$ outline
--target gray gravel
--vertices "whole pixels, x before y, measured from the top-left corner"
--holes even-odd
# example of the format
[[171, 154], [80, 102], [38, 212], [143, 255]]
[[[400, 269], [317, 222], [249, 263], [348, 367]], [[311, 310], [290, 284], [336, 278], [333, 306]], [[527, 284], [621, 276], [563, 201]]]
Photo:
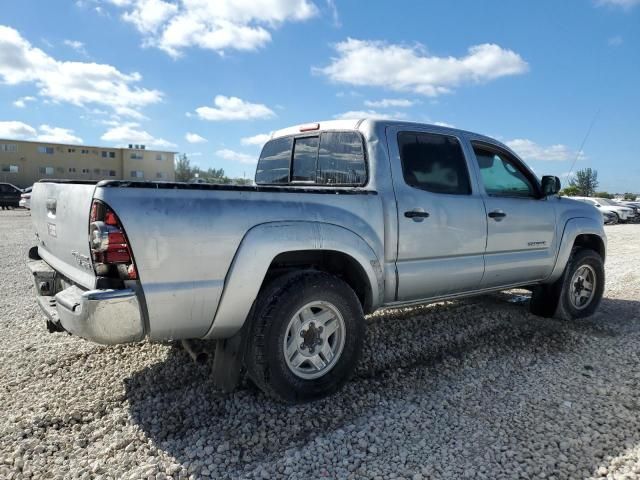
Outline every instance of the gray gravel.
[[366, 350], [356, 377], [336, 396], [311, 404], [289, 407], [272, 402], [249, 385], [229, 396], [216, 392], [209, 381], [209, 367], [195, 366], [184, 352], [169, 345], [143, 343], [129, 346], [102, 347], [62, 334], [48, 334], [34, 300], [32, 283], [23, 261], [32, 237], [28, 212], [3, 210], [0, 214], [0, 420], [0, 478], [376, 478], [636, 478], [640, 476], [640, 278], [640, 225], [607, 226], [610, 252], [607, 265], [608, 287], [599, 313], [587, 321], [567, 323], [530, 316], [519, 292], [510, 292], [488, 297], [381, 313], [369, 317]]

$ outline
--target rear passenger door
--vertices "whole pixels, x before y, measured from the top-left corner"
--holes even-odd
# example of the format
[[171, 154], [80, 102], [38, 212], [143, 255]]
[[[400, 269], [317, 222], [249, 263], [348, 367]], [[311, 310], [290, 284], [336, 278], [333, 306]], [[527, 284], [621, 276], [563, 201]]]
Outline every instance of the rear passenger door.
[[472, 180], [470, 164], [464, 153], [461, 139], [440, 129], [424, 127], [408, 128], [399, 126], [387, 128], [387, 140], [389, 149], [398, 216], [398, 243], [397, 264], [398, 280], [397, 301], [410, 301], [430, 298], [478, 289], [483, 275], [487, 222], [482, 198]]
[[555, 262], [555, 239], [556, 218], [554, 204], [541, 195], [539, 184], [534, 174], [515, 156], [500, 146], [484, 142], [471, 141], [476, 160], [476, 165], [483, 194], [488, 219], [487, 242], [485, 257], [485, 274], [481, 284], [483, 288], [506, 286], [519, 283], [541, 280], [550, 274]]

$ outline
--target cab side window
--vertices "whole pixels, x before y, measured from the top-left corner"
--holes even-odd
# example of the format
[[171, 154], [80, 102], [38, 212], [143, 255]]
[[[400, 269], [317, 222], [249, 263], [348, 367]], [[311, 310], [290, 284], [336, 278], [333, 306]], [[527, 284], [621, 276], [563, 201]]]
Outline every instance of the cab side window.
[[471, 194], [471, 190], [469, 176], [464, 155], [460, 144], [456, 138], [445, 135], [417, 132], [399, 132], [398, 137], [398, 144], [401, 160], [404, 179], [407, 184], [415, 188], [435, 193], [465, 195]]
[[480, 170], [482, 181], [484, 185], [486, 193], [491, 196], [537, 198], [537, 190], [532, 181], [522, 169], [518, 162], [510, 155], [506, 153], [479, 145], [474, 144], [473, 148]]

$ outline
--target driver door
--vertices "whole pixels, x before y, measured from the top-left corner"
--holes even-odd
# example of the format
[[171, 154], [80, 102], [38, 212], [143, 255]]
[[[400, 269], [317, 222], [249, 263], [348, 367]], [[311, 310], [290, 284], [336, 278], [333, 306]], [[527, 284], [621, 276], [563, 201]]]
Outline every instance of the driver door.
[[473, 149], [487, 215], [487, 242], [485, 254], [485, 271], [481, 284], [481, 288], [497, 287], [536, 281], [546, 278], [551, 272], [555, 263], [556, 219], [554, 202], [542, 196], [539, 184], [534, 174], [518, 159], [508, 151], [494, 144], [472, 141]]

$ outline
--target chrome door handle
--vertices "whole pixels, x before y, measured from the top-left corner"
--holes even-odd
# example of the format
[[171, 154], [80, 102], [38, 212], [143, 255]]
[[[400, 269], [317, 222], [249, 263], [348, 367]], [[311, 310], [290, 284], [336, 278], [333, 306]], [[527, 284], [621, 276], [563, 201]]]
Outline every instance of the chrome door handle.
[[506, 213], [500, 210], [496, 210], [488, 213], [488, 217], [493, 219], [497, 221], [501, 221], [505, 216], [506, 218]]
[[404, 212], [404, 216], [413, 220], [417, 222], [421, 222], [424, 218], [428, 218], [429, 217], [429, 213], [424, 211], [420, 209], [413, 209], [415, 210], [406, 211]]

